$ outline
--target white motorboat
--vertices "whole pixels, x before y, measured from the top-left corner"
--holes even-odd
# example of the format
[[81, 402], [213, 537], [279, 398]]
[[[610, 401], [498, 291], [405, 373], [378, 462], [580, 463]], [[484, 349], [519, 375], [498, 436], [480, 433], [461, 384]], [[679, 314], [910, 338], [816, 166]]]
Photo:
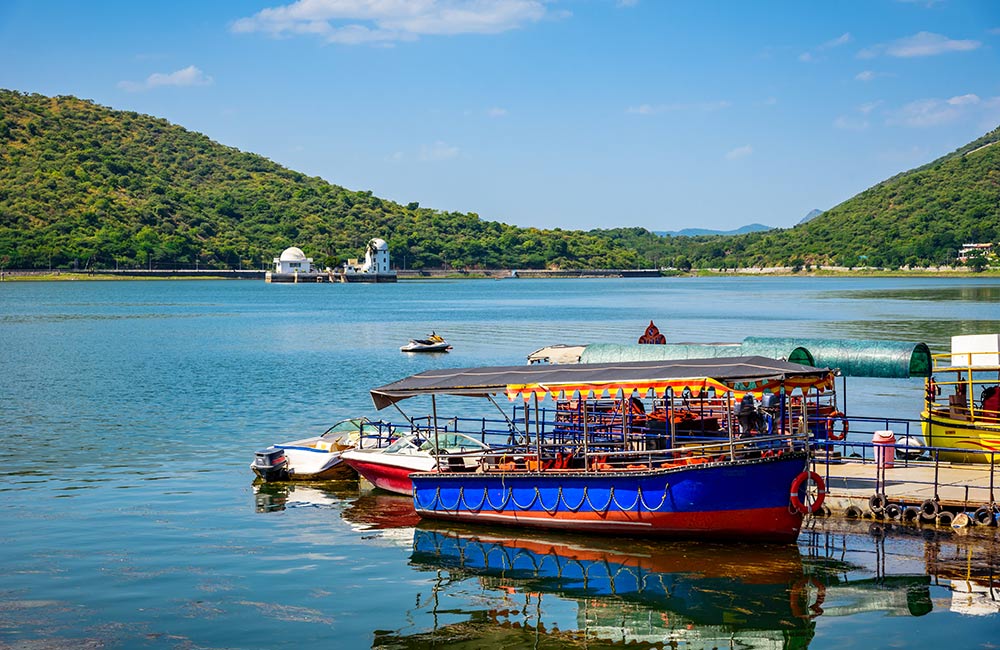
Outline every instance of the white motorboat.
[[453, 348], [442, 337], [433, 332], [425, 339], [410, 339], [408, 344], [400, 347], [400, 351], [405, 352], [447, 352]]
[[321, 435], [299, 440], [277, 444], [256, 452], [251, 468], [257, 476], [266, 481], [326, 480], [351, 474], [350, 468], [343, 463], [341, 455], [343, 451], [356, 448], [376, 448], [388, 445], [393, 438], [391, 427], [384, 422], [373, 422], [365, 418], [355, 418], [341, 421], [331, 427]]
[[437, 445], [433, 434], [413, 434], [400, 438], [387, 447], [379, 449], [365, 448], [354, 449], [343, 452], [343, 461], [377, 487], [395, 493], [410, 495], [412, 490], [409, 474], [416, 472], [427, 472], [436, 469], [439, 456], [446, 456], [447, 460], [442, 459], [442, 467], [446, 462], [449, 469], [471, 469], [477, 466], [484, 452], [490, 451], [490, 447], [479, 440], [463, 434], [451, 432], [440, 432], [437, 437]]

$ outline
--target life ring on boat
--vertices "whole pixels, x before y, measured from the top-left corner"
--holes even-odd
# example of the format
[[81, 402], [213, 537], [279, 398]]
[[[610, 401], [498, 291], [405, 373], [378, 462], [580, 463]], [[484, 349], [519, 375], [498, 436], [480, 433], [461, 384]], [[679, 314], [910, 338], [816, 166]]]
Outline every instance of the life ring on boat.
[[[797, 511], [803, 514], [811, 514], [816, 512], [822, 507], [826, 494], [826, 489], [825, 484], [821, 476], [817, 472], [808, 470], [800, 473], [792, 482], [790, 492], [790, 501], [793, 508]], [[808, 505], [804, 504], [799, 495], [800, 489], [808, 479], [817, 485], [817, 499]]]
[[[849, 430], [849, 424], [844, 413], [834, 410], [828, 416], [826, 422], [826, 431], [828, 439], [836, 441], [844, 440]], [[838, 433], [835, 425], [837, 419], [841, 420], [842, 424], [842, 430]]]
[[[823, 613], [822, 605], [825, 600], [827, 586], [815, 577], [809, 576], [799, 580], [790, 588], [790, 608], [793, 616], [800, 619], [817, 617]], [[813, 603], [811, 595], [814, 591], [817, 597]]]

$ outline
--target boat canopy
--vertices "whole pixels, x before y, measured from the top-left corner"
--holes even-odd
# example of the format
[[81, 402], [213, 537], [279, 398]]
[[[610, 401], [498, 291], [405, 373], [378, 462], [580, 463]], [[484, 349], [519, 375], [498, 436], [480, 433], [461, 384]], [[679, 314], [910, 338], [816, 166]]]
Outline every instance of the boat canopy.
[[655, 345], [597, 343], [584, 346], [579, 358], [580, 363], [602, 363], [647, 360], [681, 359], [732, 356], [763, 356], [813, 366], [835, 368], [844, 376], [890, 378], [929, 377], [931, 372], [931, 354], [927, 344], [897, 341], [802, 338], [747, 337], [740, 343], [690, 343]]
[[690, 390], [694, 396], [713, 389], [718, 394], [731, 392], [736, 400], [749, 392], [759, 396], [765, 392], [791, 391], [797, 388], [804, 392], [813, 389], [823, 391], [833, 387], [833, 371], [757, 356], [585, 364], [512, 366], [429, 370], [369, 391], [375, 407], [381, 409], [413, 396], [446, 394], [484, 397], [504, 392], [511, 401], [520, 397], [526, 401], [532, 398], [586, 398], [652, 393], [661, 398], [669, 388], [677, 391]]
[[930, 377], [932, 367], [930, 350], [926, 344], [900, 341], [804, 338], [794, 338], [746, 337], [743, 342], [743, 349], [749, 353], [769, 356], [776, 351], [789, 350], [800, 347], [808, 350], [814, 359], [816, 365], [839, 369], [841, 376], [891, 378]]
[[[740, 343], [688, 343], [666, 344], [624, 344], [597, 343], [583, 346], [578, 359], [579, 363], [601, 363], [634, 361], [732, 357], [737, 356], [763, 356], [776, 359], [784, 359], [794, 363], [810, 366], [815, 366], [814, 358], [808, 349], [801, 347], [793, 347], [789, 349], [770, 347], [765, 350], [756, 347], [750, 348]], [[544, 347], [540, 352], [550, 349]], [[529, 355], [529, 363], [533, 359]]]

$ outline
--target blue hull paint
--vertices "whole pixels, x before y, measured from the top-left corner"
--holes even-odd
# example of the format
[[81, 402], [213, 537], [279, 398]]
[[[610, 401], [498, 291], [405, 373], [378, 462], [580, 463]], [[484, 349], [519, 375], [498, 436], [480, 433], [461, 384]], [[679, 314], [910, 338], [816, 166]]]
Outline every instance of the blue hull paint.
[[695, 534], [700, 537], [713, 537], [713, 531], [730, 538], [746, 532], [749, 537], [780, 540], [795, 539], [802, 516], [789, 510], [790, 484], [806, 465], [805, 455], [796, 453], [774, 458], [707, 464], [651, 471], [631, 471], [512, 473], [424, 473], [411, 475], [415, 508], [420, 515], [464, 521], [496, 522], [506, 520], [521, 525], [596, 531], [630, 529], [643, 534]]

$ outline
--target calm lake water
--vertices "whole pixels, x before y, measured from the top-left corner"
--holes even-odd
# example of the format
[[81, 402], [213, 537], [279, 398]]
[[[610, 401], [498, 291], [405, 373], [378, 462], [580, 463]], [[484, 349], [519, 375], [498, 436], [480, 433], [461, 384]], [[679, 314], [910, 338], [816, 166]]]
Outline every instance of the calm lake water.
[[[634, 342], [652, 318], [671, 342], [740, 341], [748, 335], [923, 340], [943, 352], [951, 335], [1000, 332], [1000, 280], [730, 278], [718, 279], [436, 281], [378, 285], [270, 285], [250, 281], [0, 283], [0, 424], [4, 442], [0, 472], [0, 541], [5, 549], [0, 597], [0, 648], [547, 648], [666, 647], [694, 648], [997, 647], [1000, 605], [983, 586], [1000, 575], [1000, 547], [979, 537], [901, 527], [882, 535], [866, 522], [814, 522], [795, 546], [731, 546], [529, 534], [513, 530], [417, 524], [407, 499], [359, 488], [357, 482], [254, 488], [249, 466], [256, 448], [321, 432], [340, 418], [375, 414], [367, 390], [431, 367], [522, 364], [530, 351], [553, 343]], [[923, 385], [918, 380], [850, 380], [851, 414], [916, 417]], [[455, 345], [449, 356], [407, 356], [397, 346], [435, 330]]]

